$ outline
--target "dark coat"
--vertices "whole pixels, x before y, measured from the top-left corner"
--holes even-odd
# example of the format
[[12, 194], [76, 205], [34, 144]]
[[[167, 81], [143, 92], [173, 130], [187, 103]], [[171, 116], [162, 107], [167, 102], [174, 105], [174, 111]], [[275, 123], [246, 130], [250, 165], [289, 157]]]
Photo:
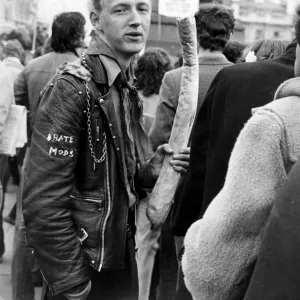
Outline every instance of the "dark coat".
[[[113, 103], [115, 95], [108, 86], [107, 72], [100, 61], [99, 54], [111, 57], [111, 66], [116, 60], [108, 46], [103, 41], [95, 39], [91, 44], [83, 61], [85, 68], [79, 63], [67, 64], [60, 68], [60, 73], [56, 75], [43, 91], [41, 101], [36, 115], [28, 162], [26, 166], [23, 195], [23, 210], [27, 233], [27, 240], [34, 250], [46, 282], [53, 296], [61, 294], [89, 280], [91, 275], [91, 267], [99, 272], [104, 269], [124, 268], [128, 218], [129, 202], [126, 186], [125, 163], [121, 136]], [[132, 117], [132, 133], [135, 143], [136, 152], [141, 166], [136, 174], [135, 183], [129, 182], [132, 186], [151, 187], [152, 183], [147, 163], [143, 163], [141, 152], [148, 154], [143, 146], [149, 143], [139, 121]], [[131, 112], [133, 117], [139, 109], [137, 98], [132, 98]], [[95, 155], [99, 160], [97, 164], [92, 158], [90, 146], [95, 151]], [[90, 124], [87, 118], [90, 108]], [[91, 145], [89, 141], [89, 131], [92, 138]]]
[[177, 208], [174, 214], [172, 229], [174, 235], [184, 236], [190, 225], [201, 217], [212, 200], [222, 188], [225, 180], [229, 158], [236, 140], [245, 123], [251, 116], [251, 108], [262, 106], [273, 100], [276, 89], [284, 81], [294, 76], [293, 68], [295, 59], [296, 42], [292, 42], [288, 47], [285, 54], [276, 59], [257, 62], [240, 64], [225, 68], [218, 73], [210, 87], [203, 105], [196, 118], [191, 140], [191, 156], [189, 174], [186, 178], [183, 189], [177, 193], [176, 197], [179, 198]]
[[300, 162], [297, 162], [290, 172], [274, 203], [265, 232], [264, 237], [255, 268], [244, 300], [284, 300], [282, 299], [294, 300], [299, 299], [300, 291], [300, 282], [299, 278], [300, 262], [300, 191]]

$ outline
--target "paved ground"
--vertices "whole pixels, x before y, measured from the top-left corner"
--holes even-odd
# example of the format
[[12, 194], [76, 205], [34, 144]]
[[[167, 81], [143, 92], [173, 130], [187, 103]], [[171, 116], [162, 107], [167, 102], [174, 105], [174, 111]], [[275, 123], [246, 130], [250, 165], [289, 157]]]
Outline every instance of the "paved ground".
[[[6, 247], [6, 251], [3, 257], [3, 262], [0, 266], [0, 300], [12, 300], [11, 277], [11, 268], [13, 244], [14, 230], [14, 226], [10, 225], [5, 222], [4, 223], [5, 243]], [[13, 205], [14, 205], [16, 196], [15, 197], [16, 186], [8, 186], [8, 191], [5, 196], [5, 204], [4, 208], [3, 217], [7, 215]], [[36, 288], [36, 300], [41, 300], [41, 288]]]

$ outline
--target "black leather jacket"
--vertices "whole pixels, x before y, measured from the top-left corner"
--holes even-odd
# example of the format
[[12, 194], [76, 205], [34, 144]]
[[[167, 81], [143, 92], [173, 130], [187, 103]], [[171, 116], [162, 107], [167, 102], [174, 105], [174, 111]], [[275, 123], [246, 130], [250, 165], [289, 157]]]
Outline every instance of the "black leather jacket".
[[[128, 195], [126, 191], [121, 151], [121, 142], [111, 92], [107, 86], [106, 74], [98, 55], [102, 53], [113, 56], [107, 45], [98, 39], [91, 46], [86, 57], [86, 64], [89, 71], [80, 64], [66, 65], [44, 90], [35, 121], [28, 163], [26, 167], [23, 197], [23, 209], [27, 232], [27, 240], [35, 251], [44, 277], [52, 294], [58, 295], [88, 280], [92, 268], [99, 271], [103, 268], [123, 268], [124, 262], [128, 209]], [[147, 139], [139, 122], [135, 122], [134, 135], [137, 152], [139, 157], [135, 183], [135, 186], [151, 187], [152, 183], [149, 171]], [[90, 92], [90, 131], [88, 123], [87, 87]], [[98, 163], [91, 157], [91, 147], [95, 153]]]

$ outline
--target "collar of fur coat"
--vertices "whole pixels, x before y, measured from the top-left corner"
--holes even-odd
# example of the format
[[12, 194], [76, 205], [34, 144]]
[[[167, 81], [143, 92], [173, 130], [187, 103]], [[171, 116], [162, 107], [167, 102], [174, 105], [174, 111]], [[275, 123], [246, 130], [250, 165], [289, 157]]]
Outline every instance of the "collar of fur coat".
[[[299, 96], [300, 98], [300, 77], [296, 77], [285, 81], [280, 85], [275, 94], [274, 99], [275, 100], [291, 96]], [[253, 114], [262, 107], [252, 108], [252, 114]]]
[[68, 62], [63, 63], [58, 70], [58, 71], [59, 74], [63, 74], [67, 73], [79, 78], [87, 82], [90, 82], [92, 78], [92, 75], [90, 71], [81, 64], [79, 60], [72, 63]]

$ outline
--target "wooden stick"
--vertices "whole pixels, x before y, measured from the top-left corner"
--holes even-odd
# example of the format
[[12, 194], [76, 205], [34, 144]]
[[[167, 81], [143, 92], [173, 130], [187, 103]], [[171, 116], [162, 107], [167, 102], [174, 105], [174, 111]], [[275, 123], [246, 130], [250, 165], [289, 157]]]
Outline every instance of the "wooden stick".
[[[187, 146], [192, 126], [194, 121], [197, 108], [199, 83], [199, 71], [197, 47], [197, 40], [195, 19], [193, 16], [176, 20], [178, 27], [183, 56], [183, 71], [181, 81], [181, 86], [177, 109], [170, 138], [169, 143], [175, 154], [178, 154], [181, 149]], [[162, 224], [167, 218], [180, 177], [180, 173], [176, 172], [169, 163], [173, 156], [169, 155], [165, 157], [162, 169], [159, 177], [151, 195], [149, 202], [149, 206], [147, 209], [147, 216], [154, 225]]]

